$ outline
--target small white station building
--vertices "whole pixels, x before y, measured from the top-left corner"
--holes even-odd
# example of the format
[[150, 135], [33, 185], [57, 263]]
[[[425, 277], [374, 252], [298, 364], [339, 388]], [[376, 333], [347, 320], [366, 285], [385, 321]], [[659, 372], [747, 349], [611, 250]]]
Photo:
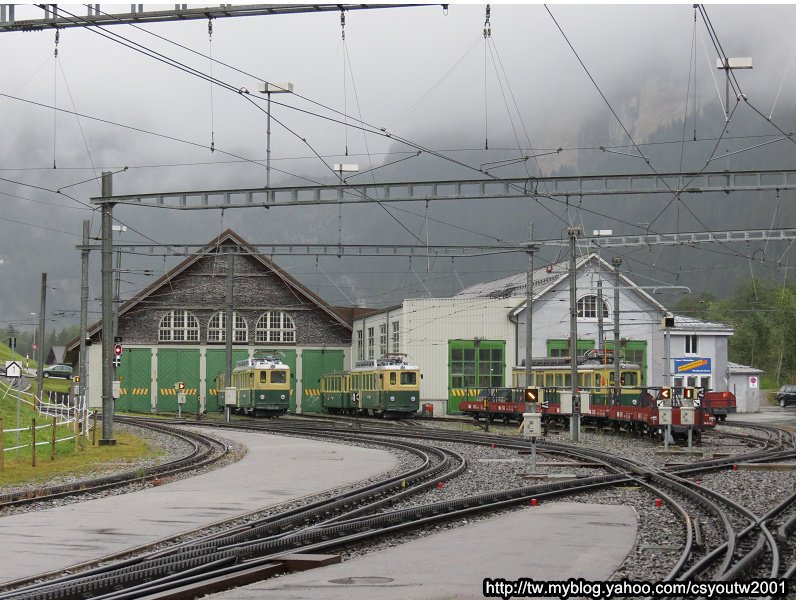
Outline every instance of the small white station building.
[[[353, 361], [377, 357], [386, 352], [405, 353], [419, 366], [423, 375], [420, 393], [422, 401], [433, 403], [436, 414], [458, 412], [458, 404], [469, 389], [510, 386], [512, 368], [525, 360], [526, 327], [532, 327], [532, 357], [568, 356], [570, 351], [569, 275], [567, 261], [533, 271], [532, 323], [526, 324], [526, 273], [468, 287], [454, 297], [409, 299], [397, 306], [374, 311], [354, 321], [351, 354]], [[662, 327], [662, 318], [668, 310], [625, 275], [619, 274], [620, 351], [624, 361], [641, 365], [644, 383], [657, 388], [665, 383], [664, 373], [669, 368], [669, 385], [679, 387], [695, 385], [718, 390], [727, 390], [727, 343], [734, 330], [724, 325], [677, 316], [669, 338], [669, 360], [665, 360], [666, 337]], [[615, 268], [596, 253], [577, 259], [578, 352], [613, 345]]]

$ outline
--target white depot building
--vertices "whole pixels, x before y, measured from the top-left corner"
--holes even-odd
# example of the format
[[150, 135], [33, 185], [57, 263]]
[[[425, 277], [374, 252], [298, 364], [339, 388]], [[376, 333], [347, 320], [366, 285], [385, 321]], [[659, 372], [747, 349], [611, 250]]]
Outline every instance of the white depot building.
[[[433, 403], [435, 413], [458, 412], [458, 403], [468, 389], [511, 386], [511, 368], [524, 362], [526, 338], [526, 272], [470, 287], [453, 297], [409, 299], [397, 306], [375, 311], [353, 322], [352, 361], [377, 357], [386, 352], [406, 353], [423, 374], [420, 393], [421, 401]], [[670, 361], [664, 361], [666, 342], [662, 322], [667, 309], [628, 278], [619, 274], [619, 297], [621, 354], [623, 361], [640, 364], [646, 386], [660, 387], [665, 383], [664, 373], [668, 367], [670, 386], [699, 386], [719, 390], [728, 390], [728, 338], [734, 333], [730, 327], [677, 315], [669, 337]], [[533, 271], [532, 336], [532, 357], [568, 356], [570, 346], [569, 277], [567, 261]], [[596, 253], [577, 259], [578, 352], [600, 347], [600, 309], [602, 313], [603, 346], [610, 349], [613, 345], [615, 268]]]

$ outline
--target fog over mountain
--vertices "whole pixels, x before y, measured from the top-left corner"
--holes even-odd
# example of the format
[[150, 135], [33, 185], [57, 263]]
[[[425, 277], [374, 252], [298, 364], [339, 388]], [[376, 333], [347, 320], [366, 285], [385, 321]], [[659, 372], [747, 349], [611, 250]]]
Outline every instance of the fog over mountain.
[[[272, 185], [285, 186], [337, 182], [329, 164], [359, 163], [354, 182], [461, 179], [521, 177], [716, 171], [728, 169], [795, 169], [795, 5], [711, 5], [706, 8], [729, 56], [753, 56], [754, 69], [735, 73], [748, 102], [730, 95], [731, 122], [725, 130], [725, 86], [708, 33], [690, 5], [491, 6], [492, 37], [484, 38], [485, 5], [451, 5], [446, 14], [438, 6], [347, 12], [345, 56], [339, 13], [215, 20], [212, 44], [204, 22], [155, 25], [148, 29], [240, 70], [215, 64], [213, 74], [250, 95], [211, 88], [208, 82], [139, 55], [83, 29], [63, 30], [56, 64], [52, 32], [0, 34], [0, 49], [9, 60], [0, 87], [5, 132], [0, 138], [0, 323], [30, 329], [38, 308], [40, 272], [48, 272], [48, 327], [78, 322], [81, 220], [91, 219], [93, 237], [99, 236], [99, 216], [88, 201], [99, 194], [99, 171], [114, 171], [114, 193], [144, 193], [265, 186], [265, 111], [257, 80], [294, 81], [296, 95], [272, 95]], [[559, 199], [537, 198], [370, 205], [181, 212], [118, 205], [113, 214], [130, 229], [119, 240], [202, 244], [229, 227], [252, 243], [345, 243], [518, 244], [528, 238], [528, 223], [534, 221], [536, 239], [562, 239], [567, 225], [625, 233], [757, 229], [795, 226], [795, 191], [753, 193], [658, 195]], [[382, 306], [415, 296], [450, 296], [468, 285], [524, 271], [527, 261], [522, 253], [468, 259], [275, 256], [275, 261], [332, 304]], [[725, 296], [740, 277], [795, 278], [795, 245], [785, 243], [629, 248], [601, 255], [624, 255], [623, 271], [644, 286], [681, 286]], [[181, 259], [123, 256], [122, 298], [129, 298]], [[113, 30], [207, 73], [209, 60], [126, 26]], [[100, 260], [94, 252], [91, 261], [91, 321], [99, 318]], [[537, 267], [563, 258], [565, 250], [545, 246], [535, 257]], [[388, 131], [367, 135], [357, 127], [359, 119]], [[659, 300], [668, 305], [680, 296], [664, 293]]]

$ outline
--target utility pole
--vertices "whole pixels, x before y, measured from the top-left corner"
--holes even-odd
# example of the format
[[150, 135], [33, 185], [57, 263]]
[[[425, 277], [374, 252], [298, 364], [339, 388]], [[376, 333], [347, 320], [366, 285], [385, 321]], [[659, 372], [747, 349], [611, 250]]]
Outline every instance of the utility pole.
[[89, 276], [89, 252], [88, 248], [90, 233], [90, 220], [83, 220], [83, 244], [84, 248], [81, 252], [81, 291], [80, 302], [81, 302], [80, 323], [79, 377], [80, 375], [79, 394], [86, 401], [87, 396], [86, 392], [87, 362], [86, 340], [87, 336], [88, 316]]
[[[525, 313], [526, 333], [525, 338], [526, 342], [525, 357], [525, 384], [527, 388], [533, 386], [532, 375], [532, 311], [533, 289], [533, 246], [528, 251], [528, 263], [526, 287], [526, 308]], [[533, 238], [534, 222], [529, 222], [529, 238], [532, 245]]]
[[670, 362], [671, 344], [669, 327], [664, 326], [664, 368], [663, 383], [665, 388], [671, 387], [670, 383], [671, 375]]
[[[113, 202], [105, 201], [102, 205], [102, 239], [101, 262], [102, 301], [102, 436], [98, 445], [115, 445], [116, 441], [113, 437], [113, 427], [114, 399], [112, 395], [113, 314], [113, 277], [112, 224]], [[107, 199], [112, 196], [112, 174], [108, 172], [102, 172], [102, 196]]]
[[567, 231], [570, 243], [570, 260], [569, 264], [570, 278], [570, 312], [571, 386], [572, 410], [570, 422], [570, 440], [578, 443], [580, 436], [580, 390], [578, 378], [578, 368], [577, 309], [577, 284], [576, 261], [576, 240], [581, 231], [578, 227], [569, 227]]
[[619, 268], [622, 262], [622, 257], [616, 256], [612, 259], [612, 263], [614, 270], [614, 350], [613, 348], [615, 395], [618, 399], [619, 395], [616, 391], [621, 387], [620, 377], [621, 375], [620, 358], [620, 308], [619, 304], [620, 300], [620, 275]]
[[266, 160], [266, 186], [269, 195], [269, 199], [273, 199], [273, 193], [271, 189], [271, 166], [270, 162], [271, 156], [271, 95], [274, 93], [293, 93], [293, 84], [289, 82], [278, 84], [264, 82], [259, 92], [267, 95], [267, 137]]
[[[116, 261], [114, 283], [113, 319], [113, 330], [114, 342], [122, 341], [117, 339], [119, 335], [119, 319], [120, 297], [121, 260], [122, 252], [121, 250], [116, 250]], [[127, 231], [127, 226], [121, 225], [112, 225], [112, 232], [118, 232], [122, 233]]]
[[37, 375], [38, 397], [40, 403], [43, 398], [43, 369], [44, 357], [45, 335], [45, 326], [46, 290], [47, 274], [42, 272], [41, 277], [40, 304], [38, 331], [39, 343], [36, 356], [38, 361], [37, 368]]
[[603, 357], [603, 364], [605, 364], [604, 343], [604, 323], [603, 318], [604, 304], [603, 297], [602, 280], [598, 280], [597, 287], [597, 305], [598, 327], [598, 349], [600, 350]]
[[[233, 330], [234, 285], [234, 249], [229, 247], [227, 259], [227, 275], [226, 314], [225, 337], [226, 342], [225, 349], [225, 388], [231, 387]], [[230, 422], [230, 408], [226, 403], [225, 410], [225, 421]]]

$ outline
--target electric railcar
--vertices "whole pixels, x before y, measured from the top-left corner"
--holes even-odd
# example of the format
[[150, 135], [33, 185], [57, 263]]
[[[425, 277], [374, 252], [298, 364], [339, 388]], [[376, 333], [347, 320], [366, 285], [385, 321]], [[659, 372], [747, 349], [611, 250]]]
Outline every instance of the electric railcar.
[[412, 415], [420, 409], [420, 381], [422, 377], [419, 367], [409, 364], [406, 354], [388, 354], [376, 359], [358, 361], [351, 371], [328, 373], [321, 376], [320, 385], [323, 409], [329, 413], [403, 417]]
[[[257, 355], [248, 359], [238, 361], [231, 374], [231, 384], [236, 390], [236, 399], [235, 412], [256, 416], [274, 416], [285, 414], [289, 409], [291, 393], [291, 374], [290, 367], [284, 363], [279, 353]], [[220, 404], [224, 406], [224, 373], [216, 376], [216, 387]]]

